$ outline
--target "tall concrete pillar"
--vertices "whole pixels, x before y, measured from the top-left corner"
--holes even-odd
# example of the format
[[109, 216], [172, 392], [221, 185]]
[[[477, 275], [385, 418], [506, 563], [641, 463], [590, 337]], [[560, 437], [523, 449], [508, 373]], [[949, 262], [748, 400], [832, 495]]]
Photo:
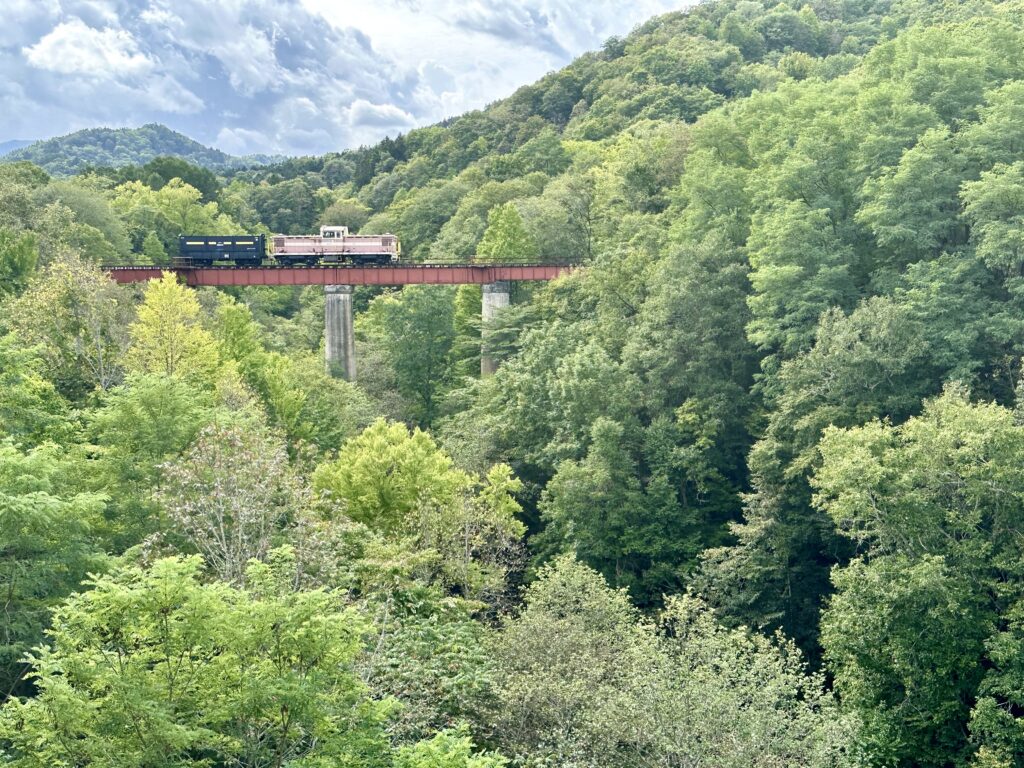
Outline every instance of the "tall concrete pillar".
[[327, 370], [333, 375], [341, 377], [349, 381], [354, 381], [356, 377], [352, 295], [353, 287], [349, 285], [325, 285], [325, 354]]
[[510, 303], [510, 281], [495, 281], [497, 282], [482, 285], [482, 327], [481, 340], [482, 344], [481, 357], [481, 376], [488, 376], [494, 373], [498, 366], [497, 361], [493, 359], [488, 350], [488, 323], [503, 309], [508, 307]]

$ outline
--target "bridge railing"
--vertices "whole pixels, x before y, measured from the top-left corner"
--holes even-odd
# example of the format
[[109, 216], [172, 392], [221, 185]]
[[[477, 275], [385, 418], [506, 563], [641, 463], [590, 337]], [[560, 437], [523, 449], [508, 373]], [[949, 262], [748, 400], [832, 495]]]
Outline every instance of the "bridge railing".
[[255, 266], [179, 266], [111, 264], [102, 267], [118, 283], [142, 282], [157, 278], [165, 271], [179, 273], [189, 285], [234, 286], [257, 285], [323, 285], [340, 284], [365, 285], [444, 284], [484, 284], [500, 281], [524, 281], [551, 280], [579, 265], [567, 262], [558, 264], [525, 262], [469, 263], [408, 262], [379, 265]]

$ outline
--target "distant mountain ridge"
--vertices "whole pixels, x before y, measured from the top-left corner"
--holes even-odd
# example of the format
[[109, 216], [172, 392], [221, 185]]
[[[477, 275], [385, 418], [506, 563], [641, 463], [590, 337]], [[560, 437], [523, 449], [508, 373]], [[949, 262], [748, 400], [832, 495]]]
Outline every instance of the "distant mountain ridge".
[[0, 142], [0, 156], [3, 156], [13, 151], [17, 150], [35, 143], [33, 140], [16, 139]]
[[[173, 156], [213, 170], [217, 170], [265, 164], [281, 158], [258, 155], [243, 157], [233, 156], [214, 148], [208, 147], [161, 124], [153, 123], [136, 128], [101, 128], [85, 129], [63, 136], [37, 141], [14, 147], [0, 158], [0, 162], [31, 161], [51, 174], [68, 175], [76, 173], [87, 167], [141, 165], [159, 156]], [[7, 142], [4, 146], [19, 142]]]

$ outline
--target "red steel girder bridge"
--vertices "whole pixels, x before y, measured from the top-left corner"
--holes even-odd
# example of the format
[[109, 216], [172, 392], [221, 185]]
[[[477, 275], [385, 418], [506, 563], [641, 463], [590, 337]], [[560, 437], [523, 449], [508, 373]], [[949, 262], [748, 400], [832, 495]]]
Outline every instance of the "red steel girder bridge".
[[107, 265], [102, 267], [116, 283], [137, 283], [159, 278], [163, 272], [175, 272], [190, 286], [374, 285], [441, 284], [490, 284], [509, 281], [542, 281], [551, 280], [575, 268], [576, 264], [461, 264], [407, 263], [378, 266], [328, 265], [305, 267], [268, 266], [264, 267], [230, 266], [201, 267], [169, 266]]
[[[351, 381], [356, 377], [352, 295], [353, 286], [364, 285], [394, 286], [414, 284], [454, 285], [459, 284], [478, 284], [482, 286], [482, 318], [486, 322], [509, 303], [511, 283], [517, 281], [542, 281], [551, 280], [580, 266], [572, 263], [548, 264], [515, 263], [489, 264], [400, 263], [383, 265], [326, 265], [299, 267], [269, 266], [166, 266], [106, 265], [102, 267], [116, 283], [137, 283], [160, 278], [164, 272], [176, 273], [189, 286], [197, 287], [325, 285], [325, 356], [328, 369]], [[481, 358], [481, 375], [490, 375], [498, 365], [485, 351]]]

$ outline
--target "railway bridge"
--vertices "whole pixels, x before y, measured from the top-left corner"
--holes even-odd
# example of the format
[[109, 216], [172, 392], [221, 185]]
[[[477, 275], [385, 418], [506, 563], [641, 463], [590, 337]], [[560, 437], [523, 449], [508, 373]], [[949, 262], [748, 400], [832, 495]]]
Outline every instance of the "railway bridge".
[[[351, 381], [355, 379], [356, 370], [352, 298], [353, 287], [359, 285], [396, 286], [414, 284], [435, 284], [439, 285], [480, 284], [483, 290], [482, 318], [485, 322], [509, 305], [511, 283], [517, 281], [551, 280], [575, 268], [573, 263], [544, 264], [530, 263], [400, 263], [381, 265], [325, 265], [301, 267], [267, 266], [180, 266], [106, 265], [102, 267], [116, 283], [136, 283], [158, 278], [165, 272], [175, 272], [187, 285], [195, 287], [324, 285], [325, 289], [325, 353], [327, 367]], [[481, 360], [481, 375], [489, 375], [496, 370], [496, 362], [484, 351]]]

